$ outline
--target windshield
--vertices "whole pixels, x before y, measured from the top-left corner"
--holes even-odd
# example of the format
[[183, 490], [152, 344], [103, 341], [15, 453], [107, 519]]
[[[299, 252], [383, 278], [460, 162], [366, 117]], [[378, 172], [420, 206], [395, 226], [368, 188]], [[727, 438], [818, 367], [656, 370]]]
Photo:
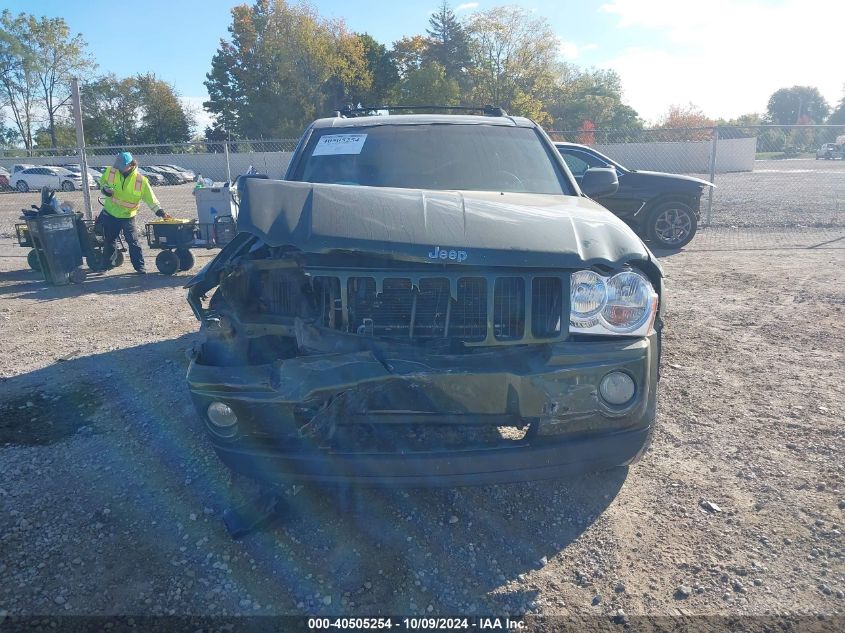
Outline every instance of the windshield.
[[441, 190], [462, 190], [570, 194], [570, 190], [558, 166], [535, 130], [528, 128], [474, 124], [434, 124], [430, 125], [385, 125], [337, 129], [328, 128], [316, 130], [310, 139], [291, 179], [307, 182]]

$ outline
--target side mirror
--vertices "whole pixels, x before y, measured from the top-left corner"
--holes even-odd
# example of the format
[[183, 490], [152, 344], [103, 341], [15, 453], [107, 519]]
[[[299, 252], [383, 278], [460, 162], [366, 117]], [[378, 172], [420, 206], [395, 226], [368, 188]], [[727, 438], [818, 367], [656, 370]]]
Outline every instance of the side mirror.
[[592, 198], [597, 198], [614, 194], [618, 189], [619, 184], [616, 170], [612, 168], [590, 168], [583, 175], [580, 185], [581, 191], [586, 195]]

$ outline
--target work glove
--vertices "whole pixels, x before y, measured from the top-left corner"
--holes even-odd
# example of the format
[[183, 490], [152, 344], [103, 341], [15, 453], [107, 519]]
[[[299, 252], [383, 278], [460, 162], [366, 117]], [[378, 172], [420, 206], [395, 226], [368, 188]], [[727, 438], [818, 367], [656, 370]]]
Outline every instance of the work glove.
[[162, 209], [158, 209], [155, 213], [155, 215], [165, 220], [169, 220], [172, 219], [172, 215], [171, 217], [167, 212]]
[[101, 190], [104, 195], [108, 197], [112, 197], [114, 193], [113, 189], [109, 187], [103, 187]]

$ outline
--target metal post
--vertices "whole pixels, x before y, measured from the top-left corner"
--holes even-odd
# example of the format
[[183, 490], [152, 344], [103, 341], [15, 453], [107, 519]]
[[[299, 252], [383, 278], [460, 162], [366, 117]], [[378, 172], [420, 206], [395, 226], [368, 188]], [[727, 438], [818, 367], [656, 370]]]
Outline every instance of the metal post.
[[88, 180], [89, 175], [86, 155], [79, 86], [78, 79], [73, 78], [71, 83], [73, 108], [75, 123], [78, 149], [80, 156], [80, 162], [82, 181], [83, 198], [85, 210], [85, 216], [89, 221], [93, 218]]
[[[714, 127], [713, 130], [712, 140], [710, 156], [710, 182], [714, 184], [715, 178], [716, 160], [719, 132], [718, 127]], [[712, 213], [713, 193], [714, 187], [710, 187], [708, 194], [708, 203], [706, 225], [709, 227], [711, 223]]]
[[231, 185], [232, 179], [231, 180], [230, 161], [229, 156], [228, 139], [224, 143], [224, 148], [226, 163], [227, 182]]

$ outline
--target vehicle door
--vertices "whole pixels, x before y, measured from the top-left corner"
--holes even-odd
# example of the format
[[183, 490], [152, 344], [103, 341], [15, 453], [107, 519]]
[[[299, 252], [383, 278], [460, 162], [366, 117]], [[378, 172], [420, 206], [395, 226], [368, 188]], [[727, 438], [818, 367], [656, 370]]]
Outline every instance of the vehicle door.
[[[599, 157], [580, 148], [568, 147], [560, 147], [559, 150], [564, 160], [580, 186], [585, 172], [591, 168], [615, 168], [615, 166], [608, 163]], [[598, 202], [620, 217], [631, 215], [642, 205], [634, 203], [630, 200], [630, 192], [623, 189], [627, 184], [624, 177], [625, 173], [617, 169], [617, 175], [619, 179], [619, 188], [615, 194], [600, 198]]]

